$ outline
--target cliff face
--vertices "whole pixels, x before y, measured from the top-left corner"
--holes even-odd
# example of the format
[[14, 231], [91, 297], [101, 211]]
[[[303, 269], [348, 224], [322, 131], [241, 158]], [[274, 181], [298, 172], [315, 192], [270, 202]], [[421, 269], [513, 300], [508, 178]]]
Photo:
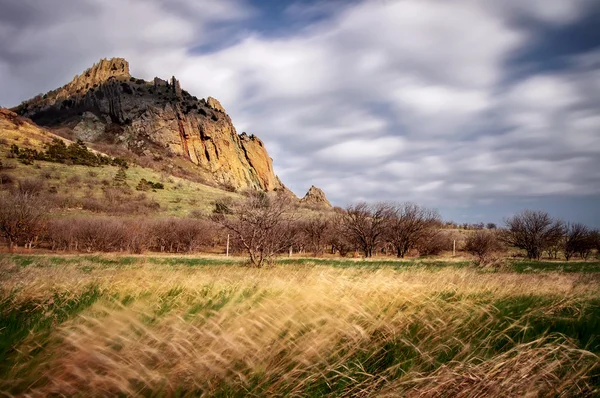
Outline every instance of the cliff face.
[[18, 113], [28, 117], [38, 124], [51, 127], [70, 127], [77, 137], [87, 141], [108, 141], [124, 147], [140, 155], [167, 157], [180, 156], [190, 161], [201, 171], [219, 183], [240, 189], [252, 188], [270, 191], [285, 188], [273, 172], [272, 162], [262, 142], [258, 138], [244, 134], [238, 135], [232, 122], [219, 102], [215, 98], [198, 99], [181, 88], [174, 76], [169, 81], [156, 78], [150, 83], [130, 76], [128, 61], [117, 58], [109, 60], [103, 60], [63, 87], [25, 102], [14, 110]]

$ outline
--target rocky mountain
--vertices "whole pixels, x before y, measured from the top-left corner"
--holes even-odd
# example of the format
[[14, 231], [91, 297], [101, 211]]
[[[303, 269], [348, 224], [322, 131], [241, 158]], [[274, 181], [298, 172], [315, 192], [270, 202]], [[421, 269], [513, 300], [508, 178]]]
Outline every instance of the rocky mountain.
[[329, 208], [333, 207], [332, 206], [326, 197], [324, 192], [318, 188], [312, 185], [304, 197], [299, 202], [310, 205], [314, 205]]
[[88, 142], [105, 142], [124, 148], [138, 155], [156, 159], [181, 158], [186, 159], [191, 169], [223, 186], [238, 189], [252, 188], [268, 191], [287, 190], [273, 171], [272, 162], [262, 141], [254, 135], [238, 134], [231, 120], [218, 100], [213, 98], [199, 99], [182, 89], [178, 80], [174, 77], [168, 80], [157, 78], [150, 82], [130, 76], [129, 63], [125, 59], [115, 58], [108, 60], [104, 59], [62, 87], [24, 102], [13, 110], [40, 125], [51, 128], [69, 128], [75, 137]]

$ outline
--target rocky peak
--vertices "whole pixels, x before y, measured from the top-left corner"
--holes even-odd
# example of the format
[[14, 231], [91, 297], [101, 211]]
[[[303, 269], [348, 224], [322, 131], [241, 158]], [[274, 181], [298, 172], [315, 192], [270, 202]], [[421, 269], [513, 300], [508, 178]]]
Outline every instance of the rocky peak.
[[174, 77], [164, 80], [158, 77], [149, 82], [130, 76], [128, 63], [125, 59], [115, 58], [108, 60], [102, 60], [65, 86], [24, 102], [14, 110], [43, 126], [71, 129], [76, 137], [88, 141], [103, 140], [122, 147], [140, 156], [163, 159], [172, 166], [184, 160], [191, 162], [186, 171], [208, 181], [215, 182], [227, 188], [242, 189], [251, 188], [269, 191], [283, 190], [284, 186], [274, 174], [272, 163], [263, 142], [253, 135], [238, 135], [231, 120], [218, 100], [212, 97], [199, 99], [181, 88], [179, 81]]
[[112, 78], [119, 78], [128, 79], [131, 77], [129, 71], [129, 62], [122, 58], [113, 58], [109, 60], [102, 59], [80, 75], [74, 77], [74, 79], [64, 88], [71, 94], [78, 92], [84, 91], [90, 88], [95, 87], [107, 81]]
[[312, 185], [306, 194], [301, 200], [302, 203], [313, 205], [320, 205], [326, 207], [331, 208], [332, 206], [326, 197], [324, 192], [318, 188]]
[[207, 102], [207, 106], [217, 111], [224, 113], [226, 113], [224, 109], [218, 100], [214, 98], [209, 96], [207, 99], [206, 104]]

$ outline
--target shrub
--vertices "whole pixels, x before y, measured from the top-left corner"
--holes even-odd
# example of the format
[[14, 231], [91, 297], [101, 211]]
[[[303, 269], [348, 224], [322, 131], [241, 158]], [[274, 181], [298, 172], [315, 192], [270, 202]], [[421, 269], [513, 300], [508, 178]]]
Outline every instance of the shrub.
[[107, 206], [96, 198], [83, 198], [81, 201], [81, 205], [83, 210], [85, 210], [98, 213], [100, 212], [104, 212], [107, 210]]
[[474, 256], [476, 256], [480, 264], [486, 264], [490, 259], [494, 252], [500, 250], [501, 246], [497, 235], [495, 232], [488, 230], [479, 230], [469, 235], [465, 244], [465, 250]]
[[7, 239], [11, 252], [15, 246], [24, 245], [31, 248], [45, 229], [48, 212], [44, 201], [36, 195], [20, 190], [9, 195], [0, 196], [0, 235]]
[[144, 191], [160, 189], [164, 189], [164, 185], [163, 184], [159, 182], [155, 183], [156, 182], [149, 181], [143, 178], [142, 178], [136, 187], [136, 190], [140, 191]]
[[217, 199], [214, 203], [213, 215], [214, 214], [232, 214], [232, 207], [234, 203], [233, 199], [229, 197], [222, 197], [224, 198]]
[[69, 177], [68, 177], [66, 181], [67, 184], [73, 186], [79, 185], [81, 183], [81, 179], [79, 175], [73, 175]]
[[15, 181], [14, 177], [10, 174], [6, 173], [0, 173], [0, 185], [12, 185]]
[[36, 179], [30, 178], [32, 179], [23, 179], [18, 181], [18, 191], [20, 194], [27, 195], [38, 196], [41, 192], [45, 191], [45, 181], [40, 179]]
[[421, 235], [417, 242], [416, 241], [415, 247], [418, 252], [420, 256], [426, 256], [437, 255], [446, 250], [451, 249], [452, 243], [450, 238], [447, 234], [440, 230], [436, 228], [431, 228]]

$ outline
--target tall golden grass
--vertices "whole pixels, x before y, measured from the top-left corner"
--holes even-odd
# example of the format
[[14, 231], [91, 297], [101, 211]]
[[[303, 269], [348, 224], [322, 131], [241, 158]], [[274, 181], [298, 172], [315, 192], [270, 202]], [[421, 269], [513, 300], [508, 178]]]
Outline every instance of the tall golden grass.
[[[600, 281], [592, 275], [549, 274], [482, 273], [472, 269], [446, 268], [438, 270], [371, 270], [304, 265], [252, 269], [231, 265], [220, 267], [197, 267], [169, 266], [140, 262], [129, 265], [100, 265], [89, 260], [59, 266], [42, 263], [21, 268], [5, 259], [2, 265], [2, 300], [10, 299], [13, 306], [29, 301], [47, 303], [56, 291], [76, 297], [93, 283], [102, 293], [100, 301], [52, 329], [49, 334], [33, 333], [20, 343], [13, 366], [0, 385], [1, 390], [33, 396], [62, 395], [72, 396], [161, 395], [342, 396], [415, 396], [450, 397], [578, 395], [600, 393], [589, 378], [598, 374], [598, 357], [566, 336], [545, 332], [520, 341], [515, 336], [526, 335], [533, 311], [539, 316], [565, 314], [576, 318], [581, 303], [598, 297]], [[497, 303], [525, 298], [539, 298], [535, 307], [505, 317]]]

